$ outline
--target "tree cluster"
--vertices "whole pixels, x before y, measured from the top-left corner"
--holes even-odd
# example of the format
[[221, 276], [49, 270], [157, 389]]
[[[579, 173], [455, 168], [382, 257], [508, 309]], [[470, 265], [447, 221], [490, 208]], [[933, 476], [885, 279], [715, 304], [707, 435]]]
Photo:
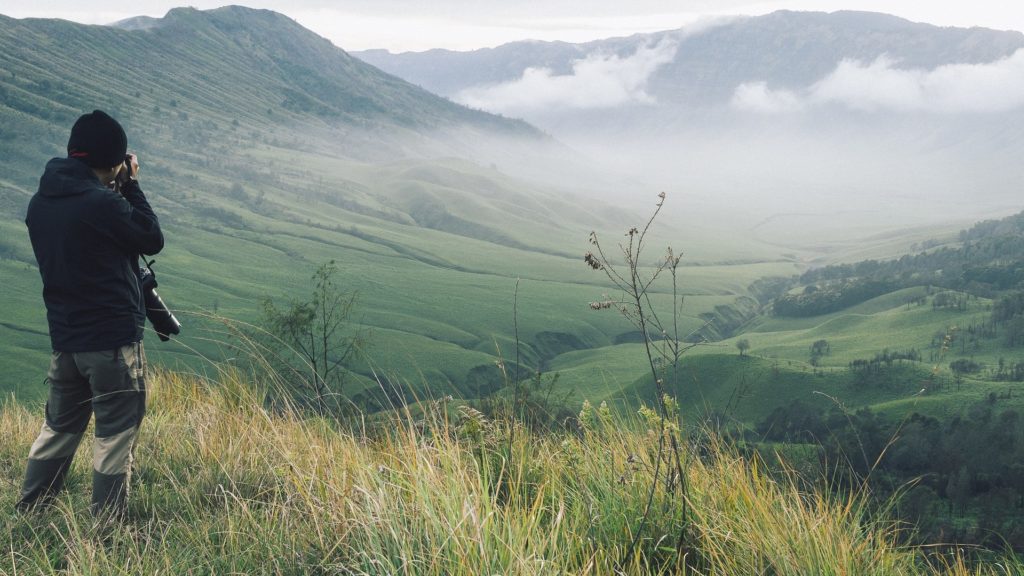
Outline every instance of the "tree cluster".
[[818, 366], [822, 357], [831, 354], [831, 346], [826, 339], [819, 339], [812, 344], [810, 348], [810, 364], [813, 366]]
[[884, 499], [896, 491], [912, 487], [897, 500], [896, 513], [904, 519], [917, 524], [919, 540], [968, 543], [1000, 548], [1007, 542], [1016, 550], [1024, 550], [1024, 418], [1014, 409], [998, 410], [999, 398], [994, 393], [957, 416], [943, 420], [915, 413], [902, 421], [885, 421], [867, 408], [851, 413], [837, 407], [822, 411], [799, 401], [776, 409], [754, 428], [759, 438], [768, 441], [819, 445], [819, 464], [829, 477], [853, 487], [868, 478], [877, 497]]
[[1017, 291], [1002, 295], [993, 305], [991, 317], [993, 327], [1003, 327], [1006, 344], [1010, 347], [1014, 347], [1024, 344], [1024, 291]]
[[810, 317], [836, 312], [895, 290], [898, 285], [888, 280], [856, 279], [820, 284], [809, 284], [801, 294], [787, 294], [776, 298], [773, 302], [773, 310], [776, 315], [790, 317]]
[[[831, 265], [807, 271], [798, 278], [799, 285], [823, 287], [838, 284], [875, 281], [893, 284], [894, 289], [916, 286], [935, 286], [949, 290], [964, 291], [976, 296], [993, 297], [1006, 290], [1024, 289], [1024, 212], [1004, 219], [981, 222], [959, 234], [960, 245], [934, 248], [888, 261], [868, 260], [855, 263]], [[783, 309], [794, 302], [790, 301], [783, 301]]]
[[906, 379], [899, 370], [894, 370], [894, 366], [908, 362], [920, 362], [922, 357], [918, 349], [891, 351], [887, 349], [875, 354], [874, 358], [866, 359], [854, 359], [847, 365], [855, 378], [856, 383], [861, 386], [889, 387]]

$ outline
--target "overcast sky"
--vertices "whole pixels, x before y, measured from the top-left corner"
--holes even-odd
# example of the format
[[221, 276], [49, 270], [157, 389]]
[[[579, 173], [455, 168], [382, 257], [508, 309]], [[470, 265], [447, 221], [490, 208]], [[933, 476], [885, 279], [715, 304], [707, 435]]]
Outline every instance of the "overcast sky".
[[[781, 9], [831, 11], [849, 9], [891, 13], [915, 21], [945, 26], [976, 26], [1024, 31], [1024, 0], [788, 0], [449, 0], [250, 0], [239, 3], [256, 8], [268, 8], [285, 14], [349, 51], [383, 47], [394, 52], [438, 48], [464, 50], [493, 46], [516, 40], [528, 39], [578, 41], [677, 28], [708, 17], [727, 15], [758, 15]], [[224, 0], [106, 0], [85, 5], [79, 0], [0, 0], [0, 14], [15, 17], [53, 17], [100, 25], [139, 15], [161, 17], [172, 7], [184, 5], [207, 9], [225, 5]]]

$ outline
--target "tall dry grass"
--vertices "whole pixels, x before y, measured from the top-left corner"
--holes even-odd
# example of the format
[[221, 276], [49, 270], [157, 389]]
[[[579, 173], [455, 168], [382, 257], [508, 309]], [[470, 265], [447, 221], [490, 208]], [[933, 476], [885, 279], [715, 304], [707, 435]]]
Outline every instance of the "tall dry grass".
[[970, 568], [954, 557], [938, 568], [928, 568], [920, 551], [896, 546], [893, 526], [871, 518], [862, 501], [802, 492], [792, 483], [766, 476], [761, 466], [712, 441], [689, 461], [691, 557], [684, 559], [675, 554], [681, 519], [675, 497], [659, 494], [638, 552], [623, 566], [633, 527], [645, 508], [656, 435], [639, 420], [622, 420], [604, 412], [590, 419], [579, 434], [537, 435], [520, 428], [509, 439], [513, 423], [491, 421], [471, 408], [441, 401], [374, 423], [359, 422], [353, 431], [334, 422], [264, 407], [264, 395], [243, 373], [227, 371], [213, 384], [194, 377], [164, 373], [153, 378], [150, 408], [138, 447], [129, 519], [121, 524], [96, 524], [88, 511], [91, 458], [80, 454], [69, 476], [68, 489], [52, 509], [22, 516], [12, 512], [27, 450], [40, 426], [39, 415], [11, 401], [0, 410], [0, 471], [4, 525], [0, 535], [0, 573], [91, 575], [143, 574], [414, 574], [421, 575], [560, 574], [777, 574], [1015, 574], [1022, 566], [1011, 563]]

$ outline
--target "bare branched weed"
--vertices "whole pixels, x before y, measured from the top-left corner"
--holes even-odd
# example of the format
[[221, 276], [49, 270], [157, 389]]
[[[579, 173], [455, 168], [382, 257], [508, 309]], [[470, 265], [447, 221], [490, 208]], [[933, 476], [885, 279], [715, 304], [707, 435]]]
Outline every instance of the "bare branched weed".
[[[680, 337], [678, 320], [683, 301], [678, 292], [678, 267], [681, 259], [669, 246], [662, 258], [646, 273], [643, 259], [650, 228], [663, 206], [666, 196], [662, 191], [653, 213], [642, 228], [632, 227], [625, 234], [627, 241], [617, 243], [622, 260], [618, 265], [609, 258], [596, 233], [592, 232], [589, 240], [595, 251], [585, 253], [584, 261], [593, 269], [604, 273], [620, 295], [589, 304], [595, 310], [615, 308], [639, 330], [650, 369], [659, 415], [656, 453], [646, 509], [638, 524], [625, 560], [627, 565], [640, 542], [654, 503], [660, 481], [664, 483], [668, 493], [676, 495], [681, 517], [679, 534], [674, 545], [680, 557], [687, 558], [696, 553], [688, 539], [688, 481], [685, 462], [678, 435], [678, 410], [673, 410], [674, 399], [666, 392], [665, 380], [668, 375], [675, 376], [681, 355], [689, 347]], [[664, 321], [651, 300], [652, 286], [666, 272], [671, 278], [672, 311], [669, 320]], [[666, 453], [666, 442], [672, 451]], [[663, 463], [667, 471], [662, 472]]]

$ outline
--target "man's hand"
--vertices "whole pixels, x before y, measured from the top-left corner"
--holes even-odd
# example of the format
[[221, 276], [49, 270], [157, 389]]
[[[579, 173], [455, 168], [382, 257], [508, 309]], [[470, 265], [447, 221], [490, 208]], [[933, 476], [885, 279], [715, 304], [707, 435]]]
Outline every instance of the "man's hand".
[[138, 160], [136, 154], [127, 154], [124, 162], [116, 166], [114, 170], [115, 175], [114, 180], [114, 189], [123, 194], [124, 187], [132, 180], [137, 179], [139, 168]]
[[125, 165], [126, 169], [130, 168], [127, 174], [127, 176], [133, 179], [138, 179], [139, 167], [138, 157], [133, 153], [129, 153], [126, 160]]

